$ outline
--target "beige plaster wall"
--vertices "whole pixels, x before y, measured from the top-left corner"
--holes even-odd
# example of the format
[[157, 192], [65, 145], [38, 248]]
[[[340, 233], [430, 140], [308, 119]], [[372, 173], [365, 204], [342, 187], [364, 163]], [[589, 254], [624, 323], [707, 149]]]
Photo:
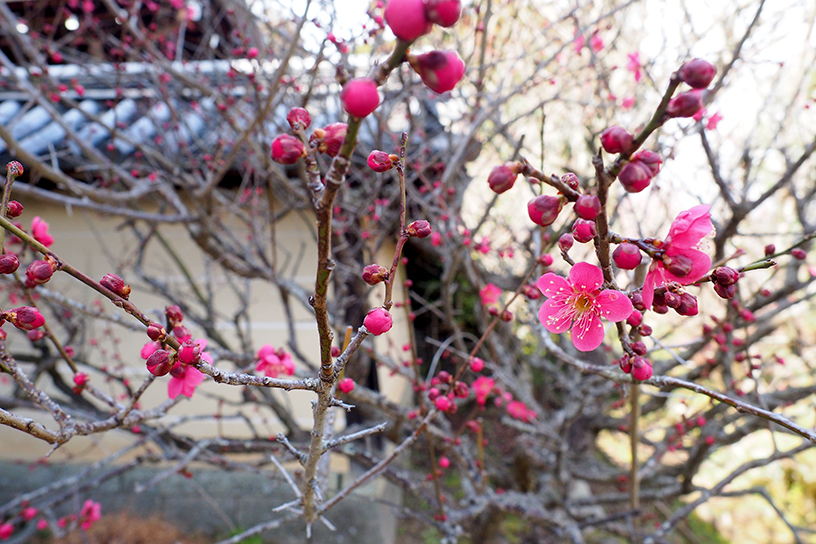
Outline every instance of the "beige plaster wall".
[[[158, 320], [167, 302], [162, 298], [154, 295], [129, 272], [138, 250], [137, 241], [129, 227], [120, 220], [84, 210], [67, 208], [33, 201], [24, 201], [25, 212], [20, 221], [28, 229], [34, 216], [39, 215], [48, 221], [55, 242], [52, 248], [60, 257], [98, 280], [107, 272], [119, 273], [133, 288], [131, 299], [138, 307]], [[97, 321], [90, 328], [90, 336], [73, 346], [79, 357], [116, 368], [134, 384], [139, 384], [148, 374], [138, 352], [148, 339], [143, 330], [133, 331], [105, 321]], [[204, 257], [181, 226], [168, 226], [162, 231], [170, 244], [180, 255], [195, 279], [203, 286], [208, 283], [223, 317], [218, 324], [218, 331], [227, 338], [234, 337], [235, 327], [230, 321], [239, 301], [233, 289], [245, 289], [243, 282], [229, 282], [219, 267]], [[291, 212], [276, 228], [279, 261], [285, 274], [309, 290], [313, 289], [316, 248], [309, 217]], [[288, 330], [283, 307], [274, 287], [263, 281], [251, 281], [250, 285], [249, 328], [255, 351], [266, 342], [278, 348], [287, 344]], [[241, 408], [230, 404], [241, 401], [241, 388], [216, 384], [209, 379], [197, 389], [192, 399], [181, 401], [163, 422], [216, 413], [222, 398], [221, 414], [236, 415]], [[136, 436], [124, 429], [90, 437], [76, 437], [54, 454], [56, 460], [86, 460], [100, 457], [133, 441]], [[0, 458], [20, 458], [34, 460], [47, 453], [51, 446], [16, 430], [0, 426]], [[91, 307], [96, 306], [106, 313], [117, 313], [137, 325], [135, 320], [66, 274], [58, 274], [47, 286]], [[239, 419], [226, 418], [216, 424], [211, 420], [192, 420], [181, 423], [179, 429], [199, 437], [252, 436], [247, 424]], [[303, 304], [293, 301], [294, 323], [300, 349], [313, 365], [318, 361], [317, 334], [312, 313]], [[170, 258], [154, 243], [147, 259], [148, 266], [173, 288], [184, 289], [186, 281]], [[395, 311], [395, 327], [390, 333], [374, 340], [378, 346], [400, 361], [401, 348], [408, 340], [405, 312]], [[314, 395], [306, 392], [276, 392], [278, 399], [292, 409], [301, 427], [308, 428], [311, 421], [310, 401]], [[243, 412], [261, 435], [273, 436], [283, 428], [271, 410], [243, 408]], [[405, 380], [391, 377], [386, 369], [380, 369], [380, 383], [385, 394], [394, 400], [401, 400], [407, 390]], [[146, 392], [140, 406], [144, 409], [153, 408], [167, 399], [167, 378], [159, 378]], [[12, 351], [32, 351], [30, 343], [22, 333], [6, 325]], [[103, 375], [83, 367], [91, 376], [92, 383], [111, 394], [120, 394], [122, 390], [104, 381]], [[28, 410], [14, 410], [54, 428], [56, 424], [41, 413]], [[0, 394], [7, 395], [11, 388], [8, 375], [0, 378]], [[372, 305], [382, 298], [382, 285], [372, 289]], [[394, 253], [384, 252], [379, 262], [390, 262]], [[22, 261], [21, 269], [35, 258], [29, 252]], [[202, 336], [200, 329], [189, 324], [195, 338]], [[0, 298], [4, 306], [9, 304], [7, 291]], [[399, 300], [401, 289], [395, 289], [395, 300]], [[67, 371], [67, 364], [63, 362], [60, 368]], [[337, 426], [344, 425], [340, 415]], [[299, 372], [306, 368], [299, 363]], [[232, 363], [222, 363], [228, 369]]]

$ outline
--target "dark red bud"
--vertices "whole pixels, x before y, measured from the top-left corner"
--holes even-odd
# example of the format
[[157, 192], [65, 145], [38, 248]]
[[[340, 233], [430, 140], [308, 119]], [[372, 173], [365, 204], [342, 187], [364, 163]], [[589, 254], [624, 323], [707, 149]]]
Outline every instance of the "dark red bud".
[[495, 193], [499, 194], [503, 193], [512, 188], [516, 180], [517, 175], [520, 170], [520, 164], [510, 162], [502, 165], [496, 166], [492, 169], [488, 177], [488, 183], [490, 187]]
[[99, 283], [115, 294], [127, 300], [131, 292], [130, 286], [125, 284], [123, 279], [114, 274], [106, 274]]
[[647, 353], [647, 349], [645, 344], [641, 341], [631, 342], [630, 347], [635, 354], [638, 355], [643, 356]]
[[183, 320], [184, 316], [182, 311], [178, 305], [172, 305], [165, 308], [165, 315], [168, 321], [168, 323], [174, 326], [181, 323]]
[[696, 89], [702, 89], [708, 87], [716, 73], [716, 69], [710, 62], [698, 58], [687, 62], [681, 67], [680, 74], [681, 79], [690, 86]]
[[768, 257], [776, 253], [776, 249], [774, 244], [769, 244], [765, 246], [764, 251], [765, 256]]
[[618, 178], [626, 191], [632, 193], [639, 193], [650, 185], [652, 177], [650, 168], [640, 161], [631, 161], [624, 165], [619, 174]]
[[656, 176], [659, 172], [663, 161], [657, 153], [649, 150], [642, 150], [632, 155], [631, 161], [638, 161], [650, 171], [652, 177]]
[[573, 235], [569, 233], [565, 233], [560, 236], [558, 242], [559, 248], [563, 251], [569, 251], [572, 247], [575, 241]]
[[23, 205], [16, 201], [9, 201], [6, 214], [10, 218], [14, 218], [18, 217], [22, 214], [24, 209]]
[[174, 364], [174, 362], [167, 350], [159, 349], [149, 356], [146, 362], [146, 366], [149, 372], [155, 376], [159, 377], [168, 374], [171, 370]]
[[678, 314], [684, 316], [693, 316], [698, 314], [698, 307], [697, 298], [688, 293], [684, 293], [679, 297], [681, 298], [680, 303], [675, 309]]
[[26, 270], [26, 275], [28, 282], [32, 285], [41, 285], [47, 283], [53, 275], [54, 271], [54, 267], [52, 261], [38, 260], [31, 263]]
[[736, 284], [724, 285], [715, 282], [714, 287], [715, 292], [722, 298], [728, 300], [733, 298], [736, 294]]
[[28, 331], [33, 330], [43, 325], [46, 321], [38, 309], [31, 307], [21, 307], [3, 313], [2, 317], [20, 330]]
[[670, 100], [665, 113], [674, 118], [680, 117], [684, 118], [694, 116], [703, 106], [701, 95], [699, 91], [687, 91], [679, 94]]
[[711, 275], [714, 282], [724, 286], [736, 284], [740, 277], [739, 271], [729, 267], [724, 266], [714, 269]]
[[693, 267], [693, 262], [690, 258], [683, 255], [677, 254], [678, 255], [666, 256], [663, 257], [663, 263], [665, 268], [672, 274], [678, 278], [682, 278], [688, 275], [691, 271]]
[[406, 229], [406, 234], [410, 237], [424, 238], [431, 235], [432, 229], [429, 222], [425, 220], [417, 220], [408, 225]]
[[669, 291], [664, 295], [665, 305], [671, 308], [676, 309], [680, 304], [681, 300], [679, 295], [675, 293]]
[[19, 259], [15, 254], [11, 253], [7, 253], [0, 256], [0, 274], [11, 274], [17, 271], [19, 267]]
[[800, 260], [804, 260], [808, 257], [806, 251], [800, 248], [796, 248], [792, 250], [791, 249], [791, 254], [795, 259]]
[[152, 341], [159, 341], [165, 338], [166, 332], [160, 324], [153, 322], [147, 328], [147, 334]]

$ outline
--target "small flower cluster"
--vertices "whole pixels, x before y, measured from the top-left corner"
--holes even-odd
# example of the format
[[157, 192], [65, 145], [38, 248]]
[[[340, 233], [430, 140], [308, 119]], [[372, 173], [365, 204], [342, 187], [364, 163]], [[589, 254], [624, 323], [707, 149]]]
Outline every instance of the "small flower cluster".
[[306, 142], [316, 151], [334, 157], [338, 154], [346, 135], [348, 126], [344, 123], [333, 123], [322, 128], [316, 128], [306, 141], [305, 130], [311, 125], [311, 115], [303, 108], [293, 108], [287, 116], [288, 123], [297, 136], [283, 134], [276, 137], [271, 144], [271, 158], [279, 164], [288, 165], [294, 164], [301, 158], [307, 155]]

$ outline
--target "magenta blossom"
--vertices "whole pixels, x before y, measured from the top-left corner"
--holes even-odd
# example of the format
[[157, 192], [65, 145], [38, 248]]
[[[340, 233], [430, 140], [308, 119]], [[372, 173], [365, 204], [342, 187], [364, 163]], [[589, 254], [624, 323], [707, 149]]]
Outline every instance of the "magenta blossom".
[[502, 294], [502, 289], [491, 283], [487, 283], [479, 292], [482, 304], [486, 306], [496, 305], [498, 303], [500, 295]]
[[631, 54], [627, 54], [629, 59], [626, 67], [628, 71], [632, 72], [634, 74], [635, 82], [638, 84], [642, 77], [642, 70], [641, 72], [642, 65], [639, 58], [639, 51]]
[[581, 351], [592, 351], [602, 344], [605, 333], [600, 317], [613, 322], [624, 321], [633, 311], [632, 303], [626, 295], [616, 290], [599, 290], [603, 283], [603, 274], [600, 268], [585, 262], [578, 262], [570, 269], [569, 280], [552, 273], [545, 274], [538, 279], [537, 286], [548, 299], [539, 310], [539, 318], [542, 324], [549, 332], [559, 334], [571, 329], [571, 339], [576, 348]]
[[54, 243], [54, 239], [48, 232], [49, 225], [46, 221], [37, 216], [32, 219], [31, 233], [34, 238], [45, 246], [49, 247]]
[[88, 531], [93, 524], [101, 519], [101, 504], [88, 499], [83, 505], [80, 512], [80, 520], [82, 529]]
[[[194, 392], [196, 387], [204, 381], [205, 375], [193, 366], [187, 365], [177, 361], [175, 365], [170, 372], [171, 378], [168, 384], [168, 398], [173, 399], [180, 395], [191, 398]], [[200, 347], [200, 361], [213, 365], [212, 355], [204, 351], [207, 345], [207, 339], [199, 339], [194, 341]]]
[[256, 371], [262, 372], [269, 377], [275, 378], [281, 373], [288, 375], [293, 375], [295, 369], [293, 360], [291, 356], [281, 348], [277, 350], [269, 344], [265, 344], [258, 352], [257, 356], [259, 360], [256, 365]]
[[713, 230], [708, 205], [698, 205], [677, 215], [661, 248], [665, 252], [662, 260], [653, 260], [645, 279], [642, 292], [643, 303], [647, 308], [651, 307], [654, 297], [654, 289], [669, 282], [676, 282], [686, 286], [693, 283], [705, 275], [711, 267], [711, 259], [707, 254], [699, 250], [700, 241]]

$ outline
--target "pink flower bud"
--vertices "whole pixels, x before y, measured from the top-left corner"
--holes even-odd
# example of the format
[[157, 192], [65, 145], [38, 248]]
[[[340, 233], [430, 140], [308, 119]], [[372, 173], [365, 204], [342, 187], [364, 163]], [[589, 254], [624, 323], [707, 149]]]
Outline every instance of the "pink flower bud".
[[21, 307], [3, 313], [2, 317], [20, 330], [28, 331], [33, 330], [43, 325], [46, 321], [38, 309], [31, 307]]
[[639, 310], [634, 309], [627, 319], [626, 323], [633, 327], [637, 327], [642, 324], [643, 319], [643, 315]]
[[612, 255], [615, 265], [624, 270], [631, 270], [636, 268], [641, 263], [642, 257], [640, 250], [635, 244], [625, 242], [618, 245]]
[[650, 379], [653, 374], [653, 369], [649, 360], [640, 356], [635, 356], [632, 360], [632, 371], [631, 371], [633, 378], [640, 381]]
[[376, 264], [370, 264], [363, 268], [362, 278], [366, 283], [372, 286], [388, 279], [389, 272], [386, 268]]
[[776, 253], [776, 249], [774, 244], [769, 244], [765, 246], [764, 250], [764, 254], [767, 258], [768, 257], [772, 255]]
[[440, 94], [452, 90], [462, 78], [465, 72], [465, 64], [456, 51], [447, 50], [445, 51], [434, 51], [416, 56], [410, 55], [408, 59], [411, 66], [418, 74], [425, 85], [435, 93]]
[[399, 157], [393, 154], [389, 154], [383, 151], [375, 150], [370, 153], [367, 163], [370, 168], [376, 172], [381, 173], [388, 171], [398, 163]]
[[199, 344], [191, 340], [187, 340], [182, 345], [178, 351], [178, 359], [182, 364], [191, 365], [197, 363], [200, 359], [201, 350]]
[[645, 344], [641, 341], [631, 342], [630, 347], [635, 354], [638, 355], [643, 356], [647, 353], [647, 349]]
[[450, 465], [450, 458], [444, 456], [439, 458], [439, 466], [444, 469], [448, 468]]
[[47, 283], [53, 275], [54, 271], [54, 267], [52, 261], [38, 260], [31, 263], [26, 270], [26, 276], [31, 285], [41, 285]]
[[18, 217], [22, 214], [24, 209], [23, 205], [16, 201], [10, 201], [7, 208], [6, 215], [10, 218], [14, 218]]
[[723, 266], [715, 269], [711, 274], [713, 282], [725, 286], [736, 284], [740, 277], [740, 273], [731, 267]]
[[596, 234], [596, 227], [595, 222], [583, 219], [577, 219], [573, 225], [572, 232], [574, 240], [580, 243], [586, 243], [592, 241]]
[[430, 32], [432, 28], [432, 23], [427, 18], [425, 10], [425, 2], [422, 0], [388, 0], [384, 14], [385, 20], [388, 25], [396, 37], [404, 41], [413, 41], [421, 36]]
[[172, 359], [167, 350], [159, 349], [152, 353], [146, 360], [146, 366], [149, 372], [155, 376], [159, 377], [168, 374], [171, 370], [175, 363]]
[[558, 240], [558, 244], [561, 251], [569, 251], [572, 247], [575, 241], [573, 235], [569, 233], [563, 233]]
[[333, 123], [321, 129], [316, 129], [311, 138], [318, 138], [319, 142], [317, 150], [334, 158], [339, 152], [347, 133], [348, 125], [344, 123]]
[[127, 300], [131, 292], [131, 287], [125, 284], [122, 278], [114, 274], [106, 274], [99, 283], [115, 294]]
[[11, 253], [7, 253], [0, 256], [0, 274], [11, 274], [17, 271], [19, 267], [19, 259], [15, 254]]
[[482, 371], [484, 367], [484, 361], [478, 357], [474, 357], [470, 360], [469, 364], [472, 371], [477, 373]]
[[670, 273], [679, 278], [682, 278], [688, 275], [691, 271], [693, 267], [693, 261], [688, 257], [681, 254], [669, 256], [663, 256], [663, 265]]
[[579, 179], [576, 174], [570, 172], [565, 174], [561, 176], [561, 181], [568, 186], [574, 190], [578, 190], [580, 183]]
[[687, 292], [680, 295], [680, 304], [674, 309], [678, 314], [684, 316], [693, 316], [698, 314], [698, 307], [697, 298]]
[[601, 145], [606, 152], [614, 154], [617, 153], [621, 153], [628, 150], [632, 143], [634, 138], [628, 131], [617, 125], [614, 125], [604, 130], [600, 135]]
[[642, 150], [632, 155], [631, 160], [633, 162], [638, 161], [650, 171], [652, 177], [656, 176], [659, 172], [663, 161], [657, 153], [649, 150]]
[[652, 177], [650, 169], [640, 161], [632, 161], [623, 166], [619, 174], [618, 178], [626, 191], [632, 193], [639, 193], [650, 185]]
[[800, 248], [796, 248], [790, 251], [791, 255], [792, 256], [798, 260], [804, 260], [808, 257], [806, 251]]
[[667, 115], [672, 118], [681, 117], [692, 117], [703, 107], [702, 98], [699, 91], [690, 91], [679, 94], [670, 100], [666, 110]]
[[410, 237], [424, 238], [430, 236], [432, 231], [431, 227], [428, 221], [424, 220], [417, 220], [408, 225], [405, 231], [406, 235]]
[[247, 58], [252, 59], [257, 58], [259, 52], [258, 48], [254, 47], [252, 47], [247, 50]]
[[164, 329], [160, 324], [153, 322], [148, 325], [147, 330], [147, 334], [151, 340], [155, 342], [164, 339], [166, 335], [166, 331]]
[[541, 265], [545, 267], [548, 267], [552, 265], [554, 261], [552, 255], [548, 254], [542, 254], [537, 258], [537, 262]]
[[531, 220], [536, 224], [545, 227], [551, 225], [557, 218], [562, 206], [561, 199], [554, 196], [544, 195], [540, 195], [535, 198], [530, 200], [527, 205], [528, 214]]
[[467, 384], [459, 380], [454, 387], [454, 395], [458, 398], [467, 398], [469, 394], [469, 388]]
[[490, 187], [495, 193], [500, 194], [505, 192], [513, 187], [520, 169], [519, 163], [509, 162], [502, 165], [496, 166], [492, 169], [488, 177], [488, 183]]
[[732, 299], [736, 294], [736, 284], [727, 285], [723, 285], [719, 283], [715, 283], [713, 287], [716, 293], [722, 298], [728, 300]]
[[356, 78], [346, 82], [340, 94], [341, 103], [344, 111], [355, 117], [362, 118], [367, 116], [373, 112], [380, 104], [380, 98], [376, 82], [370, 78], [365, 77], [361, 78]]
[[450, 27], [457, 23], [461, 15], [462, 9], [461, 0], [425, 0], [425, 14], [427, 19], [431, 22], [439, 25], [443, 27]]
[[690, 86], [696, 89], [704, 89], [711, 83], [716, 73], [716, 68], [710, 63], [702, 59], [696, 58], [687, 62], [681, 67], [680, 74], [681, 79]]
[[165, 308], [165, 315], [167, 319], [169, 324], [175, 326], [183, 321], [184, 316], [182, 311], [178, 305], [172, 305]]
[[631, 372], [632, 366], [631, 357], [628, 353], [624, 353], [619, 362], [620, 367], [622, 371], [628, 374]]
[[672, 309], [676, 309], [680, 304], [680, 296], [673, 292], [667, 291], [664, 296], [665, 305]]
[[354, 381], [350, 378], [343, 378], [338, 381], [338, 388], [342, 393], [347, 394], [351, 392], [354, 389], [355, 385]]
[[433, 401], [437, 409], [443, 412], [445, 412], [449, 410], [453, 404], [450, 399], [446, 396], [440, 395]]
[[388, 331], [392, 328], [393, 322], [391, 315], [388, 311], [383, 308], [379, 307], [369, 311], [364, 319], [364, 323], [363, 324], [370, 333], [376, 336], [378, 336]]
[[188, 328], [182, 325], [176, 325], [173, 329], [173, 334], [180, 342], [184, 342], [192, 339], [192, 335]]
[[444, 370], [439, 372], [439, 373], [436, 377], [439, 383], [447, 384], [451, 382], [452, 381], [452, 377], [450, 373]]
[[574, 211], [580, 218], [588, 220], [594, 220], [600, 212], [601, 206], [599, 197], [595, 195], [581, 195], [575, 203], [574, 206]]
[[309, 113], [305, 108], [296, 107], [291, 109], [287, 115], [287, 121], [292, 129], [295, 130], [297, 124], [300, 128], [305, 130], [307, 128], [311, 125], [311, 117]]
[[523, 293], [525, 297], [531, 300], [537, 300], [540, 296], [540, 292], [536, 285], [528, 284], [523, 287]]
[[42, 339], [45, 335], [45, 333], [41, 330], [37, 329], [37, 330], [28, 331], [26, 335], [30, 341], [35, 342]]
[[298, 138], [287, 134], [283, 134], [274, 139], [271, 145], [271, 158], [276, 162], [280, 164], [289, 165], [295, 164], [301, 157], [305, 156], [305, 147], [302, 141]]

